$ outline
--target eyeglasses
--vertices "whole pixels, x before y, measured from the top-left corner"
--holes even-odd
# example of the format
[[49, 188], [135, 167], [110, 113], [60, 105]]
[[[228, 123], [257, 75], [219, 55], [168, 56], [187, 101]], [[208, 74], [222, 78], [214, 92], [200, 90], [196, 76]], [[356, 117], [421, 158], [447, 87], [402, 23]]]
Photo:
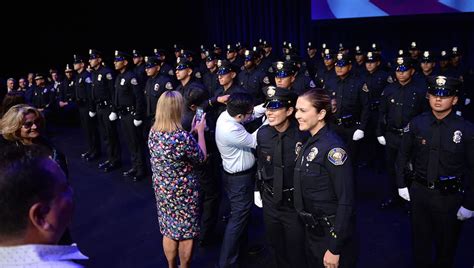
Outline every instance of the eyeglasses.
[[23, 127], [27, 129], [30, 129], [33, 125], [38, 126], [40, 122], [39, 120], [36, 120], [32, 121], [28, 121], [23, 123]]

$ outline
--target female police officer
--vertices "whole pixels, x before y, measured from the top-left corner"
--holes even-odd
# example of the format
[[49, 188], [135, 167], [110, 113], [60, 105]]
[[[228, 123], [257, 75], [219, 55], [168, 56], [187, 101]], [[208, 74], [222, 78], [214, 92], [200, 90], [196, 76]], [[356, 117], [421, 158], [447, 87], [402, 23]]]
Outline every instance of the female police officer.
[[354, 204], [354, 193], [353, 172], [351, 162], [342, 141], [333, 131], [329, 129], [327, 124], [331, 119], [331, 100], [326, 90], [314, 89], [305, 93], [298, 98], [296, 106], [296, 117], [301, 131], [309, 131], [311, 136], [298, 153], [294, 176], [294, 205], [305, 225], [309, 267], [354, 267], [355, 263], [353, 234], [355, 225]]
[[269, 86], [266, 90], [266, 99], [265, 106], [268, 124], [259, 129], [257, 136], [257, 149], [259, 182], [262, 195], [264, 220], [268, 244], [276, 261], [277, 267], [307, 267], [305, 254], [304, 239], [304, 227], [300, 218], [293, 205], [293, 174], [297, 151], [305, 141], [308, 135], [298, 130], [298, 125], [293, 116], [297, 95], [292, 91], [286, 89]]

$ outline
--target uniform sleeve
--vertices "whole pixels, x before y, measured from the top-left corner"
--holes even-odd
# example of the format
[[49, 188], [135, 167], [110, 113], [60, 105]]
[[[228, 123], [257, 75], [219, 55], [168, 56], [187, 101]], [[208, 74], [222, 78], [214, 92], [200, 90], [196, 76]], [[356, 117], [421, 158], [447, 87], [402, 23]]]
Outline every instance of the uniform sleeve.
[[[89, 111], [95, 112], [96, 110], [95, 100], [93, 99], [92, 92], [92, 78], [93, 80], [92, 74], [88, 73], [86, 73], [85, 78], [83, 83], [84, 83], [86, 97], [88, 101], [89, 109]], [[77, 84], [76, 86], [78, 86]]]
[[[340, 254], [345, 242], [351, 237], [353, 232], [351, 223], [354, 213], [355, 208], [354, 199], [354, 190], [353, 173], [351, 161], [343, 148], [333, 148], [326, 157], [325, 166], [328, 167], [328, 171], [330, 176], [335, 194], [337, 198], [337, 206], [334, 230], [330, 237], [329, 246], [329, 250], [334, 254]], [[335, 155], [331, 157], [331, 151], [336, 150], [343, 156], [337, 157]]]
[[396, 182], [397, 188], [403, 188], [407, 187], [405, 181], [405, 168], [410, 161], [413, 150], [415, 134], [414, 133], [414, 124], [412, 120], [408, 126], [405, 130], [402, 140], [400, 149], [398, 153], [397, 159], [395, 164], [396, 176]]
[[203, 153], [199, 145], [195, 139], [190, 133], [186, 132], [184, 132], [185, 140], [185, 146], [184, 146], [186, 157], [194, 164], [199, 164], [203, 162], [205, 158]]
[[369, 119], [369, 111], [370, 113], [369, 106], [369, 94], [363, 90], [362, 91], [362, 86], [360, 86], [359, 95], [359, 100], [361, 107], [360, 121], [361, 123], [359, 128], [362, 130], [365, 130]]
[[474, 173], [472, 172], [474, 168], [474, 126], [469, 123], [468, 125], [466, 141], [466, 150], [465, 148], [466, 153], [467, 165], [465, 175], [466, 173], [465, 184], [465, 189], [463, 201], [463, 206], [467, 209], [474, 210]]
[[131, 83], [133, 91], [134, 97], [135, 95], [135, 114], [134, 119], [138, 120], [142, 120], [144, 117], [146, 104], [145, 99], [143, 88], [136, 76], [131, 77]]
[[66, 79], [64, 82], [59, 85], [59, 101], [67, 101], [66, 98], [66, 93], [68, 85], [68, 81]]
[[388, 110], [387, 99], [386, 90], [385, 88], [381, 96], [379, 108], [379, 114], [377, 123], [376, 134], [377, 137], [386, 135], [385, 134], [386, 121], [386, 117]]

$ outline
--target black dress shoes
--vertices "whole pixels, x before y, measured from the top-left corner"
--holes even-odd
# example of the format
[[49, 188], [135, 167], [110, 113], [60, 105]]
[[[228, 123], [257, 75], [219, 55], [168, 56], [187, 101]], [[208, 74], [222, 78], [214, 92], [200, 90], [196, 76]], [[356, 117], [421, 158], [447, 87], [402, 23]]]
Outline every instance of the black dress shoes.
[[90, 154], [90, 153], [88, 150], [87, 152], [81, 153], [81, 157], [82, 159], [86, 159]]
[[109, 163], [109, 160], [106, 160], [106, 161], [99, 163], [98, 168], [101, 169], [102, 169], [109, 165], [110, 161]]
[[137, 171], [133, 168], [130, 169], [122, 173], [123, 176], [126, 177], [131, 177], [135, 176], [136, 172]]

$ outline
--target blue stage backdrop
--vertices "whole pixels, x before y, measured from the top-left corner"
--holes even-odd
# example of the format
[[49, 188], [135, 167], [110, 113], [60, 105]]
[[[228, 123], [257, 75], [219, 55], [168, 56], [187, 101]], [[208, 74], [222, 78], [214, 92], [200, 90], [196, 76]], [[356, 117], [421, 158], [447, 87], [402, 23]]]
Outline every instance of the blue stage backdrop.
[[311, 0], [311, 16], [313, 20], [330, 19], [355, 18], [406, 15], [423, 14], [446, 13], [474, 12], [474, 1], [459, 0], [378, 0]]

